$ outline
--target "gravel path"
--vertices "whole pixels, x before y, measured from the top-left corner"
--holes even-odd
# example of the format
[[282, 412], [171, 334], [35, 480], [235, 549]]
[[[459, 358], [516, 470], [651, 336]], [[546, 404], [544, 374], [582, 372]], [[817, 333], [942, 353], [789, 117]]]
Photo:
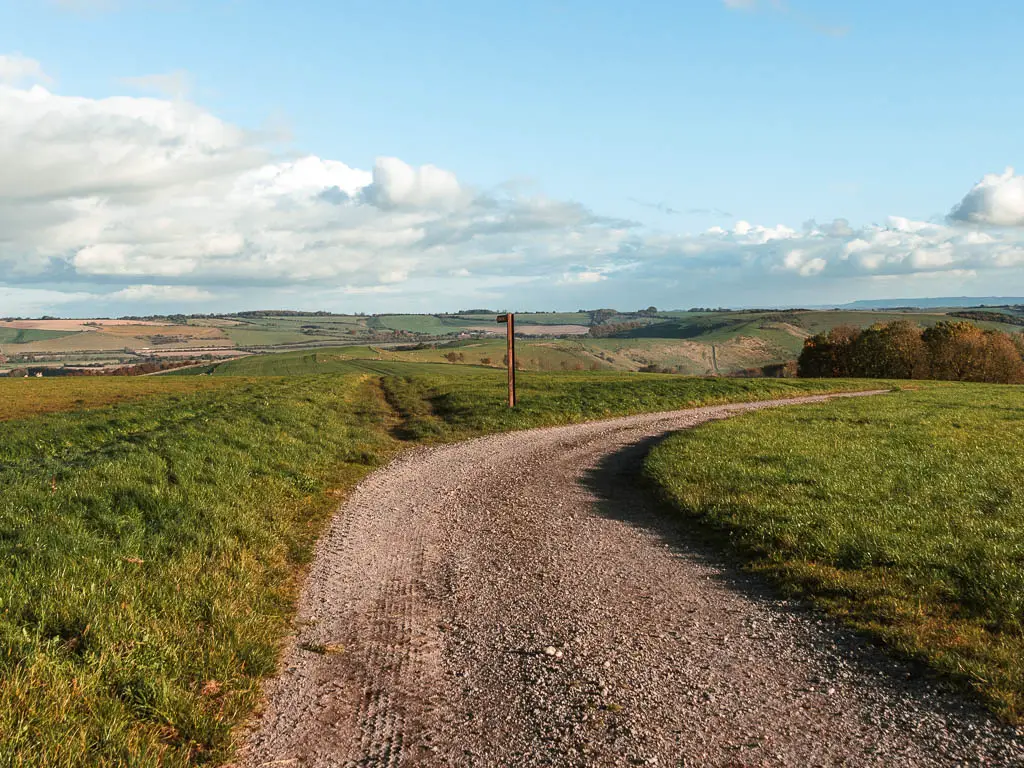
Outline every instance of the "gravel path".
[[300, 606], [298, 634], [287, 652], [281, 674], [269, 684], [267, 709], [248, 735], [239, 766], [258, 766], [806, 766], [1024, 765], [1024, 737], [991, 721], [979, 708], [812, 611], [779, 598], [689, 537], [684, 524], [665, 515], [636, 489], [635, 475], [644, 454], [659, 436], [743, 411], [824, 398], [695, 409], [495, 436], [444, 447], [414, 450], [364, 481], [341, 509], [320, 545]]

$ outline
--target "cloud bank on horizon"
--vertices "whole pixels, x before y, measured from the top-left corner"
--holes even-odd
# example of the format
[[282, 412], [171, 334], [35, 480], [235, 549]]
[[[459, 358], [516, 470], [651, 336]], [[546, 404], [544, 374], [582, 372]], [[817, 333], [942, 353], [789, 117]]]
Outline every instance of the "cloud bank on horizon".
[[[84, 312], [123, 314], [168, 310], [211, 311], [283, 305], [313, 309], [435, 311], [483, 303], [537, 310], [559, 306], [826, 303], [873, 295], [959, 293], [966, 283], [996, 294], [1009, 276], [1019, 282], [1024, 259], [1024, 179], [1012, 170], [984, 176], [940, 223], [892, 215], [884, 223], [855, 226], [843, 219], [797, 227], [739, 222], [693, 234], [656, 232], [636, 222], [598, 214], [575, 202], [471, 187], [446, 170], [429, 165], [414, 167], [395, 157], [378, 157], [372, 169], [357, 169], [333, 158], [276, 155], [260, 136], [225, 122], [184, 98], [122, 96], [98, 99], [60, 95], [40, 64], [21, 55], [0, 56], [0, 194], [0, 315]], [[143, 86], [177, 84], [184, 75], [172, 78], [134, 78]]]

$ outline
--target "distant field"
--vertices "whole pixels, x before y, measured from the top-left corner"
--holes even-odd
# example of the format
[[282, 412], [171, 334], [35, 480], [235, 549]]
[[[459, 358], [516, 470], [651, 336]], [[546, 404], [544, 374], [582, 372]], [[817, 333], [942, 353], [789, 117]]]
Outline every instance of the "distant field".
[[296, 331], [287, 331], [262, 330], [236, 326], [224, 329], [224, 333], [238, 347], [261, 346], [270, 346], [286, 344], [321, 341], [328, 337], [321, 337], [313, 336]]
[[[940, 310], [909, 312], [856, 310], [694, 312], [675, 311], [613, 315], [585, 312], [517, 313], [517, 328], [534, 336], [520, 341], [520, 363], [525, 370], [628, 369], [654, 368], [689, 374], [727, 374], [797, 359], [805, 337], [844, 324], [862, 327], [904, 318], [927, 326], [950, 318]], [[0, 344], [5, 354], [37, 354], [43, 362], [89, 362], [93, 352], [107, 352], [125, 362], [133, 358], [133, 353], [186, 356], [195, 347], [262, 348], [368, 343], [385, 345], [415, 343], [417, 336], [454, 340], [457, 335], [495, 334], [467, 340], [481, 345], [457, 362], [479, 364], [482, 357], [500, 365], [503, 327], [495, 323], [495, 314], [469, 313], [453, 315], [249, 315], [219, 318], [191, 318], [187, 322], [82, 320], [24, 321], [0, 325]], [[388, 358], [438, 362], [445, 355], [425, 351]], [[1015, 333], [1022, 327], [986, 319], [979, 326]], [[595, 318], [604, 319], [604, 325], [591, 326]], [[615, 342], [607, 346], [609, 332]]]
[[1024, 497], [1019, 490], [1024, 471], [1024, 387], [955, 384], [935, 386], [874, 398], [754, 414], [676, 435], [655, 448], [647, 462], [646, 474], [680, 512], [723, 532], [764, 571], [787, 587], [808, 595], [831, 612], [974, 688], [1002, 715], [1018, 722], [1024, 715]]
[[[770, 332], [759, 336], [750, 335], [728, 339], [714, 343], [714, 353], [711, 342], [701, 342], [685, 339], [644, 338], [636, 339], [589, 339], [582, 342], [585, 348], [618, 369], [633, 370], [651, 365], [678, 370], [682, 373], [701, 375], [724, 374], [773, 362], [780, 362], [795, 357], [790, 345], [777, 343]], [[781, 338], [783, 342], [792, 337], [787, 334]]]
[[434, 315], [386, 315], [369, 318], [369, 326], [372, 328], [403, 331], [428, 335], [440, 335], [457, 332], [461, 324], [457, 322], [445, 322], [441, 317]]
[[[614, 370], [629, 371], [652, 365], [694, 375], [710, 375], [716, 372], [710, 344], [671, 339], [583, 339], [522, 340], [517, 341], [517, 358], [521, 371]], [[429, 346], [416, 350], [355, 346], [282, 353], [221, 364], [216, 370], [218, 375], [274, 375], [277, 370], [294, 373], [301, 369], [307, 372], [332, 372], [331, 361], [378, 360], [424, 363], [430, 362], [501, 367], [507, 346], [503, 338], [467, 340], [449, 345]], [[719, 372], [723, 373], [794, 358], [793, 348], [773, 342], [772, 333], [759, 338], [731, 339], [717, 345], [715, 357]]]
[[126, 348], [148, 346], [149, 342], [139, 338], [126, 337], [108, 334], [93, 330], [85, 330], [80, 332], [70, 333], [60, 337], [46, 339], [25, 344], [18, 349], [18, 353], [44, 353], [48, 352], [61, 353], [83, 351], [121, 351]]
[[75, 331], [63, 331], [28, 329], [23, 329], [0, 326], [0, 344], [23, 344], [60, 338], [72, 335]]
[[[581, 313], [569, 312], [567, 313], [518, 313], [516, 316], [517, 323], [529, 325], [590, 325], [590, 317], [588, 313]], [[493, 321], [493, 316], [488, 316]]]
[[85, 410], [157, 396], [181, 394], [223, 388], [225, 382], [204, 378], [196, 378], [121, 376], [117, 377], [75, 377], [10, 379], [0, 377], [0, 421], [23, 419], [46, 413]]
[[76, 319], [60, 319], [16, 320], [0, 322], [5, 327], [45, 330], [55, 330], [74, 331], [112, 328], [123, 325], [129, 325], [144, 326], [165, 324], [157, 321], [104, 319], [91, 319], [80, 318]]
[[[428, 335], [442, 335], [455, 333], [472, 328], [479, 328], [497, 331], [503, 330], [495, 323], [495, 315], [462, 314], [464, 315], [385, 315], [369, 318], [369, 327], [403, 331]], [[522, 326], [590, 326], [590, 316], [586, 313], [518, 313], [516, 317], [517, 323]], [[556, 333], [569, 332], [555, 330]]]
[[[302, 373], [332, 373], [353, 370], [350, 361], [360, 360], [423, 363], [454, 363], [464, 365], [502, 366], [506, 349], [505, 340], [472, 340], [457, 345], [432, 347], [416, 350], [401, 350], [362, 346], [325, 348], [314, 351], [297, 351], [250, 357], [222, 364], [216, 370], [217, 375], [292, 375]], [[615, 367], [584, 350], [581, 345], [564, 346], [557, 342], [539, 342], [519, 341], [517, 345], [517, 359], [522, 370], [532, 371], [589, 370], [611, 369]], [[454, 356], [455, 360], [447, 360], [448, 355]]]
[[63, 354], [84, 351], [112, 351], [171, 348], [191, 348], [209, 346], [232, 346], [220, 328], [146, 323], [116, 323], [96, 327], [81, 323], [79, 331], [26, 330], [20, 331], [0, 327], [0, 344], [4, 335], [12, 332], [25, 334], [17, 348], [8, 348], [7, 353], [34, 354], [58, 353]]
[[150, 339], [154, 337], [182, 337], [192, 339], [207, 339], [224, 340], [224, 335], [220, 328], [177, 324], [148, 324], [121, 324], [102, 327], [102, 333], [113, 336]]

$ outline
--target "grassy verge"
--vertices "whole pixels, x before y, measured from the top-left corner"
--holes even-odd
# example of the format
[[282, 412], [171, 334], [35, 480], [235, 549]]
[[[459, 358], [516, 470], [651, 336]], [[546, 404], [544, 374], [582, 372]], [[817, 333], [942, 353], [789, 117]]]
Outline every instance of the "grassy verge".
[[[522, 376], [522, 407], [512, 414], [503, 406], [504, 374], [485, 368], [362, 361], [328, 376], [198, 379], [218, 382], [212, 389], [189, 386], [177, 393], [103, 408], [0, 422], [0, 690], [0, 764], [65, 767], [88, 765], [179, 766], [221, 762], [230, 755], [232, 730], [257, 702], [259, 680], [273, 670], [291, 613], [298, 580], [315, 539], [345, 490], [399, 449], [403, 441], [438, 441], [494, 431], [707, 403], [793, 395], [871, 383], [707, 380], [652, 375], [538, 374]], [[110, 387], [106, 379], [54, 381], [58, 387]], [[164, 389], [164, 380], [139, 383]]]
[[274, 670], [277, 646], [290, 617], [296, 574], [308, 557], [311, 544], [337, 502], [329, 491], [347, 487], [392, 453], [393, 445], [381, 428], [388, 411], [365, 378], [235, 380], [230, 388], [88, 412], [0, 424], [0, 703], [0, 764], [43, 766], [116, 765], [169, 766], [216, 762], [226, 757], [232, 728], [255, 705], [259, 678]]
[[675, 435], [651, 451], [645, 473], [676, 508], [727, 535], [755, 566], [788, 589], [809, 597], [830, 612], [974, 689], [1003, 717], [1019, 723], [1024, 712], [1024, 500], [1019, 483], [1024, 474], [1024, 388], [987, 385], [952, 385], [785, 411], [762, 412]]

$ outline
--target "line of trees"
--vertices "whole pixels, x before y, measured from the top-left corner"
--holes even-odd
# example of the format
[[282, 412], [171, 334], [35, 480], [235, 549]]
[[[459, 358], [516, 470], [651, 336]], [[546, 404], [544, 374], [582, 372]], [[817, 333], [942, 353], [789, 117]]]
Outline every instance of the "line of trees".
[[1024, 316], [1013, 314], [982, 310], [962, 310], [948, 313], [952, 317], [961, 318], [966, 320], [995, 322], [1012, 325], [1024, 326]]
[[943, 321], [925, 330], [906, 319], [862, 329], [848, 326], [840, 326], [807, 339], [798, 361], [798, 374], [803, 377], [856, 377], [910, 379], [931, 379], [999, 383], [1024, 383], [1024, 335], [985, 330], [967, 321]]

